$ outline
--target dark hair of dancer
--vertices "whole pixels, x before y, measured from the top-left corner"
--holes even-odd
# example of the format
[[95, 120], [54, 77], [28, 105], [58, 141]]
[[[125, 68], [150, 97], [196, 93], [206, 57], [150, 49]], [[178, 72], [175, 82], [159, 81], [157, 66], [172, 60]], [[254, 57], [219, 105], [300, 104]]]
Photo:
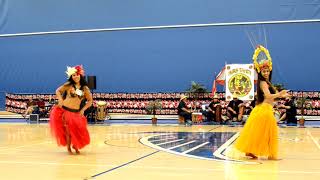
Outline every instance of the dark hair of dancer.
[[273, 86], [271, 82], [272, 76], [272, 71], [270, 71], [269, 78], [268, 80], [263, 77], [261, 73], [262, 72], [258, 73], [257, 90], [257, 104], [259, 104], [263, 102], [264, 100], [264, 94], [261, 88], [260, 87], [260, 83], [261, 81], [265, 81], [269, 86], [269, 90], [271, 94], [275, 94], [277, 92], [275, 88]]

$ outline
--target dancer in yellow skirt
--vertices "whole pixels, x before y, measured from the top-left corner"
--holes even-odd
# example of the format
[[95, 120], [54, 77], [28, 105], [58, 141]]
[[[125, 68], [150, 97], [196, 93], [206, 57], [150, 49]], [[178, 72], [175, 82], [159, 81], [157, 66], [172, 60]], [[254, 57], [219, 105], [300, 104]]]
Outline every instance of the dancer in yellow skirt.
[[[255, 69], [258, 73], [257, 96], [257, 104], [250, 114], [246, 122], [244, 127], [240, 133], [240, 135], [236, 141], [234, 147], [238, 150], [244, 153], [248, 156], [254, 159], [260, 156], [265, 156], [274, 160], [278, 158], [278, 131], [277, 122], [274, 116], [273, 109], [273, 104], [275, 99], [288, 96], [287, 90], [282, 90], [281, 92], [277, 92], [271, 83], [272, 69], [272, 62], [267, 49], [259, 45], [254, 55], [254, 63]], [[263, 60], [257, 63], [257, 56], [259, 55], [260, 51], [264, 51], [268, 58]]]

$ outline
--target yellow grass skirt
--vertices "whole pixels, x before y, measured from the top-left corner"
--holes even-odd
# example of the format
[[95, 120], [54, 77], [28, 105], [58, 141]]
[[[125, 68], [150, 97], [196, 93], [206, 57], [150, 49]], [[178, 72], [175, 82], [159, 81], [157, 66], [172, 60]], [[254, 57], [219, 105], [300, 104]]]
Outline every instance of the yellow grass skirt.
[[256, 106], [252, 111], [244, 126], [244, 127], [240, 133], [240, 135], [236, 141], [234, 147], [241, 152], [246, 153], [251, 153], [257, 156], [266, 156], [272, 158], [278, 158], [278, 131], [277, 122], [274, 116], [273, 107], [267, 103], [263, 103]]

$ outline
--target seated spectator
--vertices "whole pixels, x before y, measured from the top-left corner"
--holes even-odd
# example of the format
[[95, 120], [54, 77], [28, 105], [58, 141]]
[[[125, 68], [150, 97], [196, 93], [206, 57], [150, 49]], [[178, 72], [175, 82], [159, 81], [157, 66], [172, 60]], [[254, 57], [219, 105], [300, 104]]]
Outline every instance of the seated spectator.
[[24, 114], [21, 115], [25, 118], [27, 117], [25, 116], [32, 114], [37, 106], [35, 100], [34, 102], [32, 98], [30, 98], [27, 103], [27, 109]]
[[233, 100], [230, 101], [227, 108], [227, 116], [228, 116], [230, 120], [235, 121], [241, 121], [243, 120], [243, 116], [244, 110], [245, 110], [244, 105], [242, 100], [239, 100], [237, 96], [235, 96], [234, 95]]
[[256, 99], [257, 99], [255, 94], [254, 101], [253, 99], [248, 107], [249, 108], [248, 112], [248, 115], [250, 115], [251, 111], [252, 111], [256, 104]]
[[191, 124], [192, 121], [191, 120], [192, 111], [187, 109], [190, 109], [187, 106], [186, 99], [187, 101], [187, 96], [183, 95], [182, 95], [180, 99], [180, 101], [177, 109], [178, 111], [178, 115], [184, 117], [185, 123], [187, 124]]
[[295, 98], [293, 97], [287, 97], [285, 103], [281, 105], [278, 106], [278, 108], [284, 108], [285, 110], [285, 114], [284, 112], [280, 118], [280, 121], [284, 121], [288, 124], [297, 124], [297, 119], [296, 117], [297, 113], [297, 109], [294, 102], [295, 100]]
[[[221, 112], [217, 112], [219, 111], [219, 106], [221, 107], [219, 100], [217, 95], [214, 95], [210, 104], [209, 105], [208, 109], [207, 116], [208, 121], [213, 121], [220, 122], [221, 120]], [[220, 119], [219, 117], [220, 115]], [[221, 111], [221, 108], [220, 109]]]
[[38, 108], [35, 108], [33, 113], [35, 114], [39, 114], [39, 117], [45, 117], [47, 113], [45, 107], [45, 101], [41, 98], [39, 98], [37, 102], [36, 103], [36, 104]]
[[44, 109], [45, 107], [45, 103], [43, 99], [41, 98], [40, 97], [36, 103], [40, 109]]

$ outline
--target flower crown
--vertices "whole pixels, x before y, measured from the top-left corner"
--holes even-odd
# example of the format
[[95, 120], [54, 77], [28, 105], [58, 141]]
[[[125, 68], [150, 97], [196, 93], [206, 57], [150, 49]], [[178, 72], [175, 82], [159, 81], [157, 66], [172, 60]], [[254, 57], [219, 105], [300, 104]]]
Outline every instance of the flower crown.
[[71, 67], [67, 66], [67, 70], [66, 73], [68, 77], [69, 79], [70, 77], [71, 76], [76, 73], [77, 75], [81, 75], [84, 76], [84, 70], [82, 65], [76, 65], [78, 66]]
[[[272, 70], [272, 61], [269, 51], [267, 49], [260, 45], [258, 45], [253, 55], [253, 60], [254, 66], [257, 72], [260, 73], [261, 69], [266, 68], [268, 68], [271, 72]], [[268, 59], [262, 60], [259, 62], [257, 60], [260, 53], [260, 52], [264, 52], [267, 58]]]

